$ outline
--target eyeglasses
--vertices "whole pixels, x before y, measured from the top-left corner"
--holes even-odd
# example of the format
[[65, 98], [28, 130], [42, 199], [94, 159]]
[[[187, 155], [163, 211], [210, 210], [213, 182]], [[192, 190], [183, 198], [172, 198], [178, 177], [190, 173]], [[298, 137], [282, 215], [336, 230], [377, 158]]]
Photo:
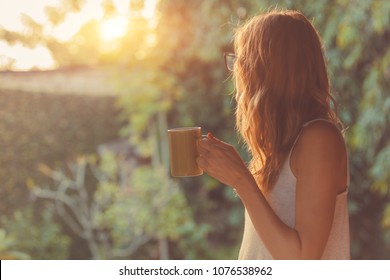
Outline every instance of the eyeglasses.
[[225, 67], [230, 71], [233, 71], [235, 62], [236, 60], [236, 55], [234, 53], [230, 53], [226, 52], [224, 54]]

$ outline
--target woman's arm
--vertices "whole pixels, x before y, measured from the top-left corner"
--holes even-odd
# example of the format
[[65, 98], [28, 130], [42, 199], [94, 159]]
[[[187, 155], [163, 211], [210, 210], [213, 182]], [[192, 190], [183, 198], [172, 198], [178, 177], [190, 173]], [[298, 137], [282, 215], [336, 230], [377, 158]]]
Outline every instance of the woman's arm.
[[233, 147], [210, 136], [200, 141], [199, 146], [200, 157], [198, 159], [198, 164], [203, 170], [222, 182], [235, 188], [247, 211], [257, 232], [274, 259], [319, 259], [323, 253], [329, 234], [333, 219], [336, 197], [340, 190], [346, 186], [346, 152], [342, 136], [333, 125], [325, 122], [315, 122], [305, 128], [294, 150], [293, 170], [297, 178], [296, 195], [296, 211], [295, 228], [291, 228], [282, 222], [272, 209], [259, 189], [254, 179]]

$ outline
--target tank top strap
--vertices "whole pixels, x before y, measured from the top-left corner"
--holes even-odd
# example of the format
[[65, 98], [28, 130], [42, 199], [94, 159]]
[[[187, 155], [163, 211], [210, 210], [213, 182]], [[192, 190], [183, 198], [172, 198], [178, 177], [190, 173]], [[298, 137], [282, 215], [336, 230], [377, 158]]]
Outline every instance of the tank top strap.
[[303, 130], [303, 128], [311, 123], [321, 120], [329, 122], [328, 120], [320, 118], [316, 118], [318, 119], [314, 119], [303, 124], [297, 136], [296, 137], [292, 146], [289, 153], [289, 157], [290, 159], [293, 150]]
[[[305, 127], [310, 124], [319, 121], [324, 121], [330, 123], [336, 127], [337, 128], [335, 124], [329, 120], [322, 118], [318, 118], [309, 121], [303, 124], [301, 129], [298, 134], [290, 150], [288, 159], [290, 160], [292, 152], [302, 132], [304, 128]], [[347, 155], [347, 188], [348, 188], [350, 184], [349, 165], [349, 159]], [[345, 148], [348, 154], [348, 150], [345, 141], [344, 142]]]
[[307, 122], [303, 124], [303, 128], [304, 127], [312, 123], [319, 121], [324, 121], [330, 123], [334, 125], [334, 123], [327, 119], [321, 118], [316, 118], [318, 119], [314, 119]]

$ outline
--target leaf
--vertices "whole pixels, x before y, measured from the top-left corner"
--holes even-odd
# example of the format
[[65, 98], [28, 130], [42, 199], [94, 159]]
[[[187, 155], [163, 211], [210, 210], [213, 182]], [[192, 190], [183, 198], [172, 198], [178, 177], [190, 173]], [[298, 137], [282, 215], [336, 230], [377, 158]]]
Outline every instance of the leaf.
[[386, 229], [389, 229], [390, 227], [390, 203], [387, 203], [384, 211], [382, 222], [382, 227]]

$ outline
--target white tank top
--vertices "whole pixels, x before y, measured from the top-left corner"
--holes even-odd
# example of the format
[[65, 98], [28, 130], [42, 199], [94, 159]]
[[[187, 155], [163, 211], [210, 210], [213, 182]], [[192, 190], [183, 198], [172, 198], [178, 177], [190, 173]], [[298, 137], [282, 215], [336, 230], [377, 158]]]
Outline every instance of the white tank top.
[[[280, 219], [287, 225], [293, 229], [295, 225], [295, 207], [296, 185], [296, 179], [290, 168], [290, 161], [291, 153], [299, 136], [299, 134], [293, 145], [287, 158], [282, 167], [279, 178], [274, 186], [270, 191], [266, 198], [271, 207]], [[350, 247], [349, 224], [349, 218], [347, 201], [348, 186], [346, 191], [337, 195], [334, 216], [330, 233], [324, 252], [321, 259], [350, 259]], [[264, 245], [261, 239], [257, 233], [246, 210], [245, 211], [245, 224], [243, 238], [239, 254], [239, 259], [272, 259], [272, 257]], [[317, 119], [309, 122], [304, 125], [305, 126], [310, 123], [323, 119]], [[348, 173], [348, 180], [347, 187], [349, 184], [349, 170]]]

